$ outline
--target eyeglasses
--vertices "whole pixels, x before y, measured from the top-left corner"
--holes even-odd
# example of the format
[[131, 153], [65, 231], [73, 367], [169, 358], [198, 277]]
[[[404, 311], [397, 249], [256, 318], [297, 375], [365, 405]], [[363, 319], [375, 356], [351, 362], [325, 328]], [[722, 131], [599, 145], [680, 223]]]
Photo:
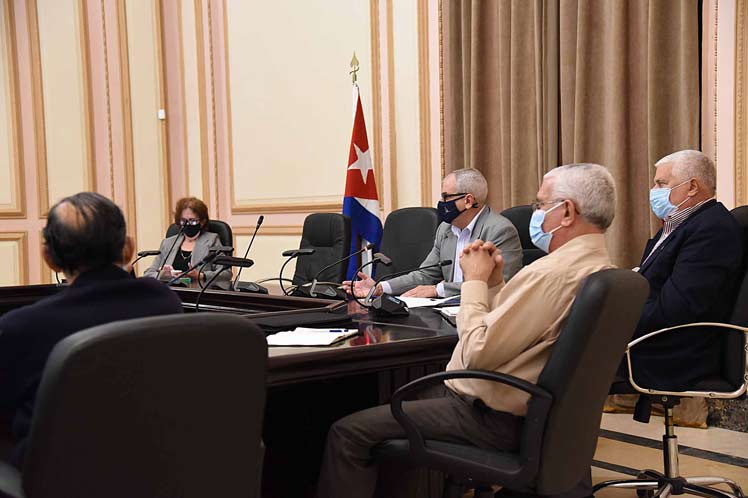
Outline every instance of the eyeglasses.
[[557, 204], [565, 201], [563, 200], [565, 199], [557, 199], [553, 200], [545, 201], [540, 201], [536, 200], [531, 203], [532, 209], [534, 211], [536, 211], [540, 209], [545, 205]]
[[442, 199], [445, 203], [449, 198], [456, 197], [458, 198], [453, 200], [458, 200], [463, 197], [464, 197], [469, 194], [467, 193], [452, 193], [443, 192], [442, 191], [441, 196]]
[[188, 226], [186, 225], [193, 226], [198, 225], [200, 224], [200, 220], [192, 218], [189, 219], [181, 218], [179, 224], [182, 226]]

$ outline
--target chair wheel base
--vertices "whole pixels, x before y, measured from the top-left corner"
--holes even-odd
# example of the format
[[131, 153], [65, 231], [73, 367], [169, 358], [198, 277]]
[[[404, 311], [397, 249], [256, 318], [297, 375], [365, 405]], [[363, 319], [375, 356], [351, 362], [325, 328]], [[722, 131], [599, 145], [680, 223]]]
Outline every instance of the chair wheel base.
[[[638, 496], [644, 498], [667, 498], [674, 495], [693, 494], [704, 497], [719, 498], [747, 498], [738, 484], [728, 479], [715, 477], [696, 477], [690, 478], [678, 477], [670, 478], [656, 471], [646, 470], [637, 475], [637, 479], [605, 481], [594, 486], [593, 493], [607, 487], [611, 487], [627, 489], [635, 489]], [[730, 488], [730, 492], [711, 487], [715, 484], [727, 484]]]

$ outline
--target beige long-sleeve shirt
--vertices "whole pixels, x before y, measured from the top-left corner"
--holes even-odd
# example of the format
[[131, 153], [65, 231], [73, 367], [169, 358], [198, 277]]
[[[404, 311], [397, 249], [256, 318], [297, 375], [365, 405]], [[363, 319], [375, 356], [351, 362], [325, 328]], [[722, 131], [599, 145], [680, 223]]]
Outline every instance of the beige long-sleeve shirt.
[[[478, 369], [501, 372], [535, 383], [547, 361], [552, 347], [568, 315], [579, 285], [585, 277], [595, 272], [612, 266], [602, 234], [589, 234], [574, 238], [556, 250], [521, 270], [509, 282], [489, 289], [484, 281], [467, 281], [462, 284], [461, 307], [457, 318], [458, 342], [446, 370]], [[521, 416], [526, 415], [528, 394], [505, 385], [489, 381], [468, 379], [446, 381], [448, 387], [459, 393], [479, 398], [491, 408]]]

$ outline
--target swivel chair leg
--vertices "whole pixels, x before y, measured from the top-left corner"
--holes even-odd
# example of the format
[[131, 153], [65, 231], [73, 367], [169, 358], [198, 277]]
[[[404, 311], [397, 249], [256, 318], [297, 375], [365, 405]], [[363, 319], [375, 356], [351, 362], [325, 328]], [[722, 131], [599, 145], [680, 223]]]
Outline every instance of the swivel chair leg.
[[706, 477], [690, 477], [686, 478], [687, 485], [710, 486], [717, 484], [725, 484], [729, 486], [736, 497], [743, 498], [746, 496], [741, 487], [736, 482], [726, 478], [704, 476]]

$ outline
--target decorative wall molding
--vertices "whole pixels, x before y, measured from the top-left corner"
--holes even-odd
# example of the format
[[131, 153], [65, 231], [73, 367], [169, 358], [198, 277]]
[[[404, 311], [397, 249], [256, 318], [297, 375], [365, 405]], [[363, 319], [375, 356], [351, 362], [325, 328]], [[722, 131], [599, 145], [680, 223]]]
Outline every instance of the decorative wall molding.
[[2, 2], [4, 26], [0, 27], [5, 37], [3, 43], [6, 48], [5, 54], [0, 54], [0, 61], [5, 61], [7, 74], [8, 96], [8, 110], [10, 114], [9, 127], [11, 147], [11, 165], [13, 169], [14, 183], [12, 187], [14, 194], [14, 201], [10, 206], [0, 207], [0, 219], [17, 218], [26, 218], [26, 198], [22, 136], [20, 104], [20, 98], [18, 86], [19, 78], [16, 58], [18, 53], [16, 37], [15, 13], [11, 2]]
[[[265, 226], [264, 224], [258, 233], [258, 236], [302, 236], [303, 225], [285, 225]], [[232, 230], [235, 240], [237, 236], [251, 236], [255, 230], [255, 226], [250, 227], [234, 227]]]
[[748, 4], [744, 1], [739, 1], [737, 5], [736, 26], [736, 42], [735, 73], [736, 77], [735, 86], [735, 205], [748, 205], [748, 75], [748, 36], [745, 32], [748, 28]]
[[431, 148], [431, 112], [429, 50], [429, 0], [418, 0], [417, 11], [419, 78], [419, 110], [420, 144], [421, 202], [423, 206], [431, 206], [433, 202], [431, 189], [432, 179]]
[[[5, 241], [16, 242], [18, 245], [18, 253], [19, 255], [18, 266], [20, 285], [27, 285], [29, 282], [28, 248], [28, 242], [27, 244], [28, 234], [25, 230], [22, 232], [0, 232], [0, 241]], [[3, 264], [9, 264], [7, 261]]]

